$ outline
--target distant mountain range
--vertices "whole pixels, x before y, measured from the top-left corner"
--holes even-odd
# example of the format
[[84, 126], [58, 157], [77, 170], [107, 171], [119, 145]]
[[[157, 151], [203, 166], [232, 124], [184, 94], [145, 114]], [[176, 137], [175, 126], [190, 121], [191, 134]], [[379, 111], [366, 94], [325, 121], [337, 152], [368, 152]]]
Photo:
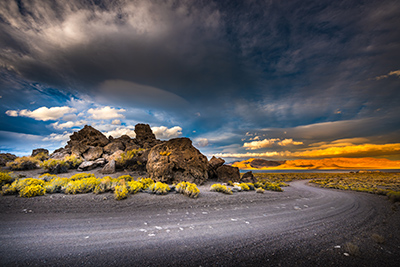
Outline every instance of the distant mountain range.
[[231, 164], [233, 166], [243, 170], [275, 170], [286, 169], [297, 170], [327, 169], [325, 170], [334, 169], [400, 169], [400, 161], [394, 161], [386, 159], [366, 158], [329, 158], [316, 160], [312, 159], [305, 159], [281, 161], [275, 161], [251, 158], [250, 159], [238, 162], [235, 162]]

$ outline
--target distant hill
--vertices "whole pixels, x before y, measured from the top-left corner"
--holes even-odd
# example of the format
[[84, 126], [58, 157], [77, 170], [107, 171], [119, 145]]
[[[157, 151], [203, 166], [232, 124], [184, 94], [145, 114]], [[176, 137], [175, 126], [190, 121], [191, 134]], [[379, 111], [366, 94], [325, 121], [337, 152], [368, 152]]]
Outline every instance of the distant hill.
[[329, 158], [316, 160], [312, 159], [305, 159], [281, 161], [274, 161], [262, 159], [249, 158], [251, 159], [233, 163], [232, 166], [237, 167], [243, 170], [264, 170], [294, 169], [302, 170], [323, 169], [386, 169], [400, 169], [400, 161], [394, 161], [386, 159], [366, 158]]

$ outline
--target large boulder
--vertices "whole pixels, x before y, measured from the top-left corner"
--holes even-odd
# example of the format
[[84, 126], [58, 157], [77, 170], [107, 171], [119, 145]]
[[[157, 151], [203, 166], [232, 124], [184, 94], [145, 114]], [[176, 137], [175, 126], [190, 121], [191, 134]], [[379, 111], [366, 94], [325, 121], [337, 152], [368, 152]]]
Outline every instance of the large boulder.
[[257, 181], [257, 180], [254, 176], [252, 172], [253, 171], [249, 171], [244, 174], [243, 175], [240, 180], [240, 182], [245, 183], [256, 183]]
[[239, 182], [240, 180], [240, 175], [239, 168], [230, 166], [228, 165], [223, 165], [219, 167], [216, 172], [217, 172], [218, 181], [226, 183], [230, 181], [235, 182]]
[[135, 142], [141, 148], [147, 149], [151, 148], [156, 145], [162, 143], [158, 140], [157, 140], [149, 125], [147, 124], [138, 124], [136, 125], [135, 126], [135, 130], [134, 130], [136, 135]]
[[105, 165], [101, 171], [101, 173], [106, 174], [111, 174], [115, 173], [116, 169], [116, 164], [115, 160], [112, 160], [110, 161]]
[[169, 183], [184, 181], [199, 184], [203, 184], [208, 178], [208, 159], [194, 147], [191, 140], [187, 138], [176, 138], [155, 146], [149, 151], [147, 166], [147, 171], [150, 177], [154, 180]]
[[101, 157], [103, 153], [103, 148], [101, 147], [90, 147], [84, 154], [83, 152], [83, 156], [86, 161], [92, 161], [97, 159]]
[[85, 161], [80, 164], [77, 170], [80, 171], [88, 171], [94, 169], [98, 167], [104, 166], [104, 165], [106, 162], [107, 161], [103, 158], [99, 158], [93, 161]]
[[124, 150], [125, 148], [125, 144], [124, 146], [123, 142], [113, 140], [113, 141], [109, 143], [109, 144], [104, 147], [104, 153], [111, 155], [115, 152], [119, 150]]
[[209, 179], [217, 178], [217, 174], [216, 170], [225, 163], [225, 162], [226, 161], [221, 158], [217, 158], [214, 156], [210, 159], [209, 163], [208, 170]]
[[103, 147], [107, 145], [109, 143], [109, 139], [99, 131], [92, 127], [85, 124], [84, 128], [77, 132], [75, 132], [70, 136], [70, 140], [67, 145], [73, 144], [77, 144], [73, 142], [75, 142], [88, 146], [99, 146]]
[[71, 150], [66, 148], [60, 148], [56, 150], [50, 155], [51, 160], [52, 159], [63, 159], [67, 156], [69, 156], [71, 152]]

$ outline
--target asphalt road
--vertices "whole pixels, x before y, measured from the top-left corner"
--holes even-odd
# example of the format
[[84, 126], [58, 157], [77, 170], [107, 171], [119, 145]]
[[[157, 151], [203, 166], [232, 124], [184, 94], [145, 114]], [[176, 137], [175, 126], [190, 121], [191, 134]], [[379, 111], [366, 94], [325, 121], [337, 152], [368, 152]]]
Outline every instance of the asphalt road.
[[[136, 195], [127, 200], [119, 202], [104, 196], [64, 196], [60, 194], [39, 198], [35, 204], [12, 196], [0, 198], [1, 209], [0, 242], [0, 264], [4, 266], [211, 266], [397, 266], [400, 258], [399, 225], [399, 213], [385, 198], [367, 194], [324, 189], [309, 186], [306, 181], [295, 181], [283, 193], [269, 192], [260, 195], [253, 192], [242, 192], [230, 196], [203, 190], [199, 199], [193, 200], [180, 195], [168, 196], [158, 196], [143, 194]], [[371, 237], [375, 232], [386, 238], [383, 244], [374, 241]], [[358, 253], [345, 246], [348, 241], [358, 247]]]

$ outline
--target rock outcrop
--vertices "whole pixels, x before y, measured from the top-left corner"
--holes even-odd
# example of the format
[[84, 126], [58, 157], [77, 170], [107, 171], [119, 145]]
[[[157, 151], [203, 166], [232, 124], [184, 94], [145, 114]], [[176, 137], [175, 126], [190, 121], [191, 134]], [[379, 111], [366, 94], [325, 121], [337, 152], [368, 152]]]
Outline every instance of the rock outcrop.
[[214, 156], [210, 159], [209, 163], [208, 170], [209, 179], [213, 179], [217, 178], [217, 169], [225, 163], [225, 160], [221, 159], [222, 158], [217, 158]]
[[47, 156], [49, 155], [49, 151], [47, 149], [41, 148], [37, 148], [39, 149], [34, 149], [32, 152], [31, 156], [33, 157], [41, 153], [42, 153]]
[[239, 182], [240, 180], [240, 175], [239, 168], [230, 166], [228, 165], [223, 165], [219, 167], [216, 172], [217, 172], [218, 181], [226, 183], [230, 181], [235, 182]]
[[16, 155], [8, 153], [0, 153], [0, 166], [6, 166], [6, 163], [9, 162], [14, 161], [17, 157]]
[[192, 141], [187, 138], [176, 138], [155, 146], [150, 151], [148, 156], [147, 169], [148, 174], [153, 180], [169, 183], [184, 181], [195, 183], [199, 185], [204, 183], [208, 178], [208, 159], [203, 155], [192, 145]]
[[135, 131], [136, 135], [135, 142], [140, 148], [147, 149], [151, 148], [156, 145], [161, 143], [160, 142], [162, 141], [157, 140], [149, 125], [147, 124], [139, 124], [135, 125]]
[[110, 161], [105, 165], [101, 171], [101, 173], [106, 174], [110, 174], [115, 173], [116, 169], [116, 164], [115, 160], [112, 160]]
[[257, 180], [254, 176], [252, 172], [253, 171], [251, 171], [244, 173], [240, 180], [240, 182], [245, 183], [253, 183], [257, 182]]

